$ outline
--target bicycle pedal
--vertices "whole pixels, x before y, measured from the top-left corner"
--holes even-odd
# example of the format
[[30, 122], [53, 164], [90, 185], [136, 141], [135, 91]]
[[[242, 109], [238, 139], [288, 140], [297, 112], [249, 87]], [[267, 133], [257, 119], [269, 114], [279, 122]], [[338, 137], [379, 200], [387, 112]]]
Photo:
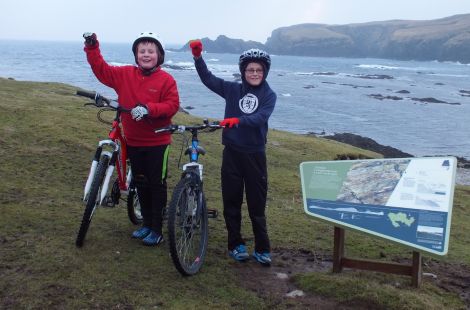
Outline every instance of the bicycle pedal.
[[116, 204], [114, 200], [112, 199], [113, 198], [108, 196], [104, 198], [101, 205], [106, 208], [112, 208], [116, 206]]
[[218, 210], [214, 209], [209, 209], [207, 210], [208, 218], [212, 218], [214, 219], [218, 217]]

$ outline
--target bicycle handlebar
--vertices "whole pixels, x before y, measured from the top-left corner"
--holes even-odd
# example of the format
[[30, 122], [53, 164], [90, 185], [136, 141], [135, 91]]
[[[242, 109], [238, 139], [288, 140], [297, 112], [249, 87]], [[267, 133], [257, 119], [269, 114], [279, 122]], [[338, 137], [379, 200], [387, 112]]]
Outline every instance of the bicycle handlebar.
[[191, 131], [191, 132], [205, 129], [209, 128], [211, 132], [212, 131], [219, 129], [224, 128], [224, 126], [220, 126], [220, 122], [217, 121], [209, 123], [208, 120], [205, 119], [203, 124], [197, 125], [188, 126], [186, 125], [182, 125], [172, 124], [166, 127], [157, 129], [156, 128], [155, 133], [168, 132], [174, 133], [176, 131], [178, 132]]
[[98, 107], [108, 107], [125, 112], [129, 112], [131, 111], [120, 107], [119, 103], [116, 101], [105, 97], [96, 92], [92, 91], [77, 90], [76, 94], [80, 96], [86, 97], [91, 99], [94, 100], [94, 103], [90, 103]]
[[83, 90], [77, 90], [76, 94], [80, 96], [87, 97], [94, 100], [97, 94], [96, 92], [87, 91]]

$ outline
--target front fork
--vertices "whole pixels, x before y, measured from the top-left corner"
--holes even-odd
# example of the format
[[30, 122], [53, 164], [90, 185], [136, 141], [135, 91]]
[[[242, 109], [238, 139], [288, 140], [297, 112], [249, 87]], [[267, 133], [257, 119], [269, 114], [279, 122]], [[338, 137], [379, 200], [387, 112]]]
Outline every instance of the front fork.
[[202, 186], [202, 181], [203, 165], [195, 162], [191, 162], [183, 165], [183, 170], [186, 178], [190, 178], [192, 185], [187, 191], [192, 191], [197, 188], [196, 192], [188, 193], [188, 196], [193, 198], [189, 202], [188, 200], [189, 207], [186, 211], [186, 216], [196, 216], [197, 212], [202, 210], [196, 207], [204, 202], [202, 200], [203, 191]]
[[[119, 151], [119, 145], [111, 140], [101, 140], [99, 144], [94, 156], [84, 190], [84, 195], [83, 200], [86, 201], [95, 175], [97, 166], [101, 156], [106, 156], [110, 158], [109, 164], [106, 171], [105, 177], [101, 186], [100, 200], [99, 203], [101, 204], [108, 190], [109, 186], [110, 180], [114, 171], [115, 166]], [[107, 145], [112, 148], [112, 153], [107, 151], [103, 151], [103, 147]]]
[[[203, 200], [203, 191], [202, 186], [203, 186], [202, 182], [203, 176], [203, 165], [195, 162], [191, 162], [184, 165], [183, 166], [183, 174], [188, 174], [193, 178], [195, 178], [191, 181], [196, 183], [200, 182], [200, 187], [201, 195], [196, 199], [200, 199], [202, 200], [198, 202], [201, 204], [203, 203], [202, 198]], [[216, 209], [207, 209], [208, 218], [217, 218], [218, 216], [218, 210]], [[191, 209], [191, 215], [195, 216], [195, 209]]]

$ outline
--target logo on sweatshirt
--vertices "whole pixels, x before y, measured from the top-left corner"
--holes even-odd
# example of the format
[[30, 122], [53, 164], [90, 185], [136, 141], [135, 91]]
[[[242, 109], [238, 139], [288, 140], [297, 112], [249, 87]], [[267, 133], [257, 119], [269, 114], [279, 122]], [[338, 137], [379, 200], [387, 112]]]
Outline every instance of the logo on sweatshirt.
[[247, 93], [244, 97], [240, 99], [239, 103], [239, 107], [242, 112], [246, 114], [250, 114], [254, 112], [257, 109], [258, 105], [258, 98], [254, 95], [250, 93]]

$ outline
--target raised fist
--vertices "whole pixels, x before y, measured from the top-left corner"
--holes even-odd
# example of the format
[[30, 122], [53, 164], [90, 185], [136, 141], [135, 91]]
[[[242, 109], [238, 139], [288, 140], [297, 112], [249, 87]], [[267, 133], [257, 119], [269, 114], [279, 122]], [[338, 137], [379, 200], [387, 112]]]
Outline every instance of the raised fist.
[[86, 31], [83, 35], [83, 37], [85, 40], [85, 44], [87, 47], [91, 47], [96, 45], [97, 41], [98, 43], [97, 37], [95, 33], [87, 32]]
[[197, 39], [195, 40], [191, 40], [189, 45], [191, 49], [192, 53], [195, 58], [199, 58], [201, 55], [203, 48], [203, 46], [201, 40]]

